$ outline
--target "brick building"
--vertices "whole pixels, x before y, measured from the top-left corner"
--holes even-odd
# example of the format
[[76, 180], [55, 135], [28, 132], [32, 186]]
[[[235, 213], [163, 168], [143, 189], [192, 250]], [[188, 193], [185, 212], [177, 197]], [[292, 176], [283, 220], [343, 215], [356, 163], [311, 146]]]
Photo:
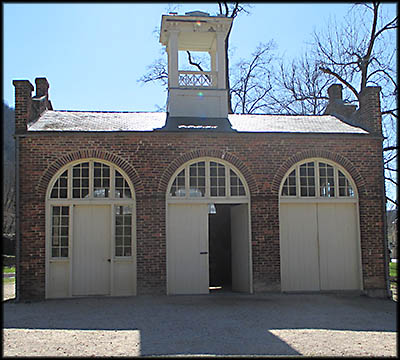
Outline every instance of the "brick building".
[[[324, 115], [310, 116], [228, 114], [225, 72], [224, 42], [231, 25], [231, 19], [193, 11], [182, 16], [174, 15], [162, 16], [160, 42], [168, 48], [168, 112], [111, 112], [53, 110], [48, 91], [49, 85], [46, 78], [36, 78], [36, 95], [32, 97], [33, 85], [27, 80], [14, 80], [17, 151], [18, 204], [17, 219], [17, 295], [19, 299], [48, 298], [96, 295], [116, 296], [159, 293], [164, 294], [202, 294], [219, 289], [251, 293], [262, 291], [359, 291], [375, 296], [387, 296], [387, 249], [384, 238], [384, 184], [382, 162], [382, 137], [379, 87], [367, 87], [362, 95], [359, 108], [342, 103], [341, 85], [333, 85], [329, 90], [329, 104]], [[178, 65], [178, 52], [186, 50], [209, 53], [211, 71], [181, 71]]]

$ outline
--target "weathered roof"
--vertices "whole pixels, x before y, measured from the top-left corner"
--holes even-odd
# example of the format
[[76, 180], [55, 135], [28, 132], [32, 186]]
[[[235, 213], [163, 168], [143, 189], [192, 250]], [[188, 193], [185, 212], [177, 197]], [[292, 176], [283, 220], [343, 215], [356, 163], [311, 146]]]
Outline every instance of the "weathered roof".
[[302, 133], [347, 133], [368, 134], [368, 132], [358, 127], [350, 125], [334, 116], [330, 115], [251, 115], [253, 114], [245, 115], [233, 114], [228, 116], [233, 128], [240, 132], [279, 132]]
[[[81, 131], [85, 132], [90, 131], [153, 131], [162, 127], [165, 125], [167, 116], [165, 112], [113, 112], [91, 111], [78, 111], [46, 110], [39, 118], [38, 120], [28, 126], [28, 131]], [[368, 134], [368, 132], [358, 127], [350, 125], [331, 115], [246, 115], [230, 114], [228, 117], [233, 129], [239, 132], [272, 132], [295, 133], [337, 133], [360, 134]]]

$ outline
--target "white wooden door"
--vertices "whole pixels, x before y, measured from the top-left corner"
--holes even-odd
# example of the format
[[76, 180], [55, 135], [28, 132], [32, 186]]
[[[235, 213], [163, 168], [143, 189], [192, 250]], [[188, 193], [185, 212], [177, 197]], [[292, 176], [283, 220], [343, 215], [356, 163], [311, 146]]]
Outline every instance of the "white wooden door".
[[314, 291], [320, 289], [319, 280], [319, 264], [318, 245], [317, 222], [317, 204], [293, 203], [280, 203], [280, 244], [281, 266], [281, 285], [282, 291]]
[[233, 206], [231, 208], [231, 258], [232, 280], [232, 291], [245, 292], [250, 292], [250, 269], [249, 246], [249, 226], [248, 207], [246, 203], [241, 205]]
[[168, 204], [168, 211], [167, 250], [167, 286], [168, 294], [204, 294], [209, 293], [209, 272], [208, 249], [208, 204]]
[[86, 296], [87, 295], [110, 295], [110, 265], [111, 216], [110, 206], [74, 205], [73, 224], [73, 243], [72, 274], [73, 274], [72, 295]]
[[334, 204], [318, 204], [318, 225], [320, 260], [320, 278], [321, 290], [355, 290], [360, 289], [360, 261], [359, 250], [357, 244], [357, 215], [356, 204], [352, 203], [338, 203]]

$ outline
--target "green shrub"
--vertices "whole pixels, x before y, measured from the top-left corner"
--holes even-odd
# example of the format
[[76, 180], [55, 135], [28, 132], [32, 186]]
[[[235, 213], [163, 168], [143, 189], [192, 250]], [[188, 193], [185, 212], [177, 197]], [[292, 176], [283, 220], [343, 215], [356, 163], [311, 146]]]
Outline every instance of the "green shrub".
[[397, 277], [397, 263], [390, 262], [389, 265], [389, 276], [392, 277]]

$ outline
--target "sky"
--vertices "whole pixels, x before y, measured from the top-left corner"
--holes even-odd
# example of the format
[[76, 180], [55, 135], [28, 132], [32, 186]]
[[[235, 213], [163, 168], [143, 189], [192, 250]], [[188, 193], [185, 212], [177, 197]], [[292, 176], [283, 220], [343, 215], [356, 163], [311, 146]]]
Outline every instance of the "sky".
[[[215, 15], [218, 10], [217, 2], [199, 3], [184, 3], [151, 2], [143, 3], [3, 3], [3, 101], [14, 108], [14, 88], [11, 82], [16, 79], [27, 79], [34, 85], [35, 77], [46, 77], [50, 83], [49, 97], [55, 110], [130, 111], [156, 111], [165, 105], [167, 93], [162, 85], [154, 83], [143, 84], [138, 80], [147, 72], [147, 68], [157, 57], [166, 56], [159, 41], [159, 31], [162, 15], [175, 10], [180, 16], [189, 11], [199, 10]], [[311, 40], [313, 31], [324, 28], [330, 20], [341, 21], [353, 5], [349, 2], [301, 3], [258, 3], [251, 3], [250, 14], [241, 14], [235, 19], [230, 37], [230, 65], [235, 64], [242, 58], [249, 58], [259, 43], [274, 40], [277, 45], [277, 52], [290, 59], [302, 54]], [[392, 19], [397, 12], [396, 3], [384, 3], [385, 10]]]
[[[55, 110], [143, 111], [154, 111], [165, 105], [167, 93], [161, 85], [153, 83], [145, 84], [138, 81], [147, 71], [147, 67], [156, 59], [162, 56], [162, 50], [157, 31], [161, 24], [161, 16], [175, 10], [179, 15], [189, 11], [200, 10], [215, 15], [218, 9], [217, 3], [188, 3], [180, 4], [163, 2], [147, 3], [6, 3], [3, 6], [3, 99], [9, 106], [14, 107], [14, 88], [11, 82], [15, 79], [27, 79], [33, 84], [36, 77], [46, 77], [50, 83], [49, 96]], [[291, 57], [301, 54], [314, 29], [323, 27], [330, 18], [341, 19], [351, 7], [351, 3], [259, 3], [252, 3], [249, 15], [241, 14], [234, 22], [230, 40], [231, 55], [230, 60], [232, 65], [242, 58], [249, 57], [260, 42], [276, 41], [279, 52]], [[391, 8], [396, 11], [393, 3]]]

